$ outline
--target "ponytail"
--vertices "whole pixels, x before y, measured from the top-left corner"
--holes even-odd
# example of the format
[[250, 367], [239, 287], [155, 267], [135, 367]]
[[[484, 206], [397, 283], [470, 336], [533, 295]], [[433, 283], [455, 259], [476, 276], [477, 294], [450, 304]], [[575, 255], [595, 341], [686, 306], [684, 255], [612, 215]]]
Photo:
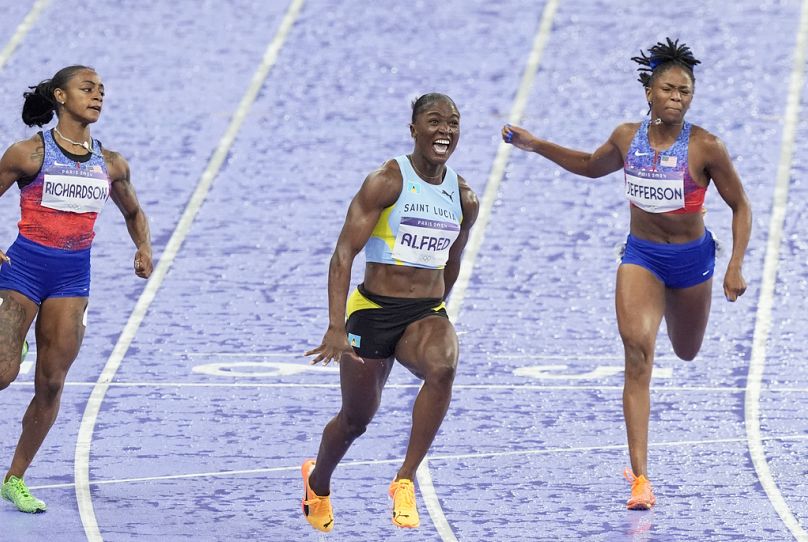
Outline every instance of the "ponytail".
[[24, 101], [22, 112], [22, 120], [27, 126], [31, 126], [37, 125], [41, 127], [52, 120], [56, 107], [56, 103], [53, 97], [52, 79], [42, 81], [42, 82], [35, 86], [29, 87], [31, 91], [23, 93]]
[[57, 109], [57, 103], [53, 95], [56, 89], [64, 89], [71, 78], [79, 71], [88, 70], [94, 71], [93, 68], [81, 65], [73, 65], [61, 69], [50, 79], [41, 82], [37, 85], [28, 88], [32, 90], [23, 93], [24, 101], [22, 112], [22, 120], [28, 126], [37, 125], [41, 127], [51, 121]]

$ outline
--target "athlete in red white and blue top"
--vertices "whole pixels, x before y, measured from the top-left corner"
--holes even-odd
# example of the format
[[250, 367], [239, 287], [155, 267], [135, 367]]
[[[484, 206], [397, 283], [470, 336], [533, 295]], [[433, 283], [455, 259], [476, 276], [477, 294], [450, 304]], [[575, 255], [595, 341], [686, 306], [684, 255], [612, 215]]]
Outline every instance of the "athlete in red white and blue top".
[[9, 147], [0, 160], [0, 196], [16, 183], [20, 190], [21, 219], [18, 224], [19, 234], [7, 252], [0, 251], [0, 389], [7, 388], [20, 371], [20, 353], [30, 327], [36, 317], [36, 351], [35, 394], [22, 420], [22, 432], [10, 467], [3, 479], [1, 496], [25, 512], [45, 511], [45, 504], [30, 495], [22, 479], [56, 418], [67, 372], [77, 356], [85, 331], [90, 282], [90, 254], [96, 218], [110, 196], [123, 214], [131, 238], [136, 247], [133, 265], [136, 276], [148, 278], [152, 271], [152, 253], [148, 223], [131, 183], [128, 163], [120, 154], [102, 147], [101, 143], [90, 136], [90, 125], [98, 121], [104, 102], [104, 86], [99, 75], [90, 67], [68, 66], [24, 94], [22, 119], [29, 126], [43, 126], [57, 116], [57, 125]]
[[664, 317], [673, 350], [681, 359], [692, 360], [700, 350], [709, 316], [715, 253], [715, 245], [711, 233], [705, 228], [702, 210], [705, 192], [711, 181], [732, 212], [732, 252], [724, 277], [723, 289], [727, 300], [734, 301], [747, 290], [741, 267], [751, 232], [751, 208], [740, 179], [721, 140], [706, 130], [684, 120], [692, 100], [695, 86], [694, 67], [699, 63], [686, 45], [667, 39], [632, 59], [640, 64], [640, 78], [650, 110], [650, 118], [640, 123], [628, 123], [619, 125], [606, 142], [593, 153], [572, 150], [536, 137], [520, 127], [505, 125], [502, 130], [502, 139], [521, 149], [538, 153], [571, 172], [594, 179], [624, 169], [625, 194], [630, 203], [630, 232], [617, 274], [616, 307], [618, 326], [625, 353], [625, 378], [623, 405], [632, 470], [625, 473], [632, 482], [632, 495], [627, 504], [629, 509], [650, 509], [656, 500], [647, 475], [648, 426], [650, 411], [650, 385], [657, 332]]

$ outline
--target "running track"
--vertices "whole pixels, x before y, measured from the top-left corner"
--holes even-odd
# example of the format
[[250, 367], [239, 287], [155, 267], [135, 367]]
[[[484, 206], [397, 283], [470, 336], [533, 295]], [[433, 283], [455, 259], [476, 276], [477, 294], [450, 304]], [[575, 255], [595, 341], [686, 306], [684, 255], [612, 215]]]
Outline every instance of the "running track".
[[[366, 173], [385, 159], [410, 150], [408, 101], [420, 93], [438, 89], [453, 96], [463, 115], [463, 137], [451, 163], [484, 198], [487, 215], [466, 255], [474, 267], [452, 301], [463, 348], [452, 409], [430, 454], [427, 473], [436, 499], [431, 507], [419, 492], [422, 528], [411, 533], [390, 526], [386, 489], [403, 452], [417, 381], [397, 367], [375, 422], [338, 468], [333, 485], [337, 527], [327, 540], [807, 540], [808, 372], [806, 365], [806, 199], [805, 42], [805, 8], [798, 1], [714, 3], [687, 0], [670, 6], [582, 0], [424, 3], [295, 1], [143, 2], [137, 7], [104, 1], [79, 15], [69, 2], [5, 2], [0, 20], [0, 47], [17, 40], [0, 67], [0, 141], [3, 147], [32, 133], [18, 121], [22, 90], [76, 61], [95, 66], [108, 86], [104, 117], [92, 133], [129, 158], [141, 201], [149, 214], [160, 271], [147, 286], [129, 273], [132, 251], [121, 217], [111, 203], [98, 223], [88, 333], [68, 381], [60, 417], [27, 475], [28, 484], [50, 505], [46, 515], [27, 516], [0, 505], [3, 540], [320, 540], [299, 515], [299, 463], [316, 452], [320, 429], [339, 407], [336, 369], [309, 368], [300, 353], [319, 341], [326, 324], [326, 266], [348, 202]], [[628, 217], [618, 175], [596, 181], [575, 178], [534, 155], [510, 152], [498, 143], [498, 128], [511, 118], [560, 143], [592, 150], [618, 123], [645, 115], [643, 95], [629, 57], [667, 35], [682, 37], [702, 60], [689, 119], [723, 137], [754, 205], [755, 223], [744, 272], [751, 288], [739, 304], [724, 303], [720, 286], [727, 255], [720, 257], [712, 316], [703, 351], [694, 363], [677, 361], [661, 333], [653, 395], [650, 462], [660, 504], [651, 514], [624, 511], [628, 487], [619, 474], [627, 463], [621, 408], [621, 351], [612, 309], [615, 246], [625, 235]], [[10, 460], [34, 373], [27, 365], [16, 383], [0, 395], [4, 413], [0, 454]], [[728, 243], [730, 213], [713, 188], [709, 191], [707, 225]], [[1, 201], [4, 247], [14, 240], [17, 201], [14, 187]], [[33, 8], [30, 26], [19, 27]]]

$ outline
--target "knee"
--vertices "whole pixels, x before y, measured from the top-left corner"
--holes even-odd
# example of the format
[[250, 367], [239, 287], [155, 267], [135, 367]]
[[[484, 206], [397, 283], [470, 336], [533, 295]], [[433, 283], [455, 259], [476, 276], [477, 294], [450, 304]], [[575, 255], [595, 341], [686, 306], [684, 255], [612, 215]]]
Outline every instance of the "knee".
[[10, 384], [16, 380], [16, 378], [19, 373], [19, 360], [15, 359], [13, 360], [4, 362], [0, 362], [0, 373], [0, 390], [6, 389]]
[[673, 346], [674, 352], [679, 358], [685, 361], [690, 361], [694, 360], [698, 353], [700, 349], [700, 345], [695, 346], [691, 345], [683, 346], [674, 344]]
[[437, 385], [444, 387], [451, 387], [456, 374], [457, 362], [454, 357], [447, 357], [432, 364], [425, 373], [424, 378], [426, 384]]
[[63, 389], [66, 375], [67, 374], [61, 373], [40, 376], [36, 380], [35, 392], [37, 399], [46, 401], [50, 403], [58, 400]]
[[625, 370], [627, 379], [649, 379], [653, 368], [654, 350], [653, 341], [639, 340], [623, 337], [624, 348], [625, 352]]
[[339, 415], [344, 434], [345, 434], [348, 440], [352, 441], [364, 434], [373, 416], [371, 415], [366, 416], [362, 415], [350, 415], [343, 412]]

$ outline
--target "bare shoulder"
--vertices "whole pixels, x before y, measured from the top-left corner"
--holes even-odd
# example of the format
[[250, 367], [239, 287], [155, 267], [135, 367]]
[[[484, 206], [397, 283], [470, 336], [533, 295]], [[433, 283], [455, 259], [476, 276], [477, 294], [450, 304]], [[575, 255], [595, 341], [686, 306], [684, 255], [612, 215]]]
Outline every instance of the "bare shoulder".
[[617, 126], [613, 131], [610, 138], [613, 142], [622, 146], [623, 144], [627, 147], [636, 134], [641, 124], [637, 122], [631, 122], [627, 123], [623, 123]]
[[713, 163], [718, 160], [722, 161], [729, 159], [729, 153], [723, 141], [716, 135], [701, 127], [696, 125], [692, 125], [689, 144], [690, 148], [702, 156], [707, 164]]
[[40, 169], [44, 159], [44, 146], [42, 138], [39, 134], [35, 135], [27, 139], [16, 142], [9, 147], [3, 156], [3, 164], [5, 168], [22, 176], [34, 176]]
[[382, 164], [381, 166], [367, 175], [358, 194], [369, 203], [383, 207], [391, 205], [397, 200], [401, 193], [402, 188], [403, 178], [399, 165], [395, 159], [391, 159]]
[[106, 164], [110, 179], [114, 181], [119, 180], [129, 180], [129, 165], [125, 158], [119, 153], [113, 150], [103, 149], [103, 156]]
[[640, 126], [640, 123], [634, 122], [622, 123], [615, 128], [609, 138], [609, 142], [620, 151], [621, 159], [627, 153], [632, 141]]
[[[462, 176], [458, 175], [458, 183], [460, 195], [461, 206], [463, 213], [464, 219], [464, 223], [473, 224], [477, 217], [480, 205], [478, 196], [467, 182]], [[468, 221], [466, 219], [474, 219]]]

